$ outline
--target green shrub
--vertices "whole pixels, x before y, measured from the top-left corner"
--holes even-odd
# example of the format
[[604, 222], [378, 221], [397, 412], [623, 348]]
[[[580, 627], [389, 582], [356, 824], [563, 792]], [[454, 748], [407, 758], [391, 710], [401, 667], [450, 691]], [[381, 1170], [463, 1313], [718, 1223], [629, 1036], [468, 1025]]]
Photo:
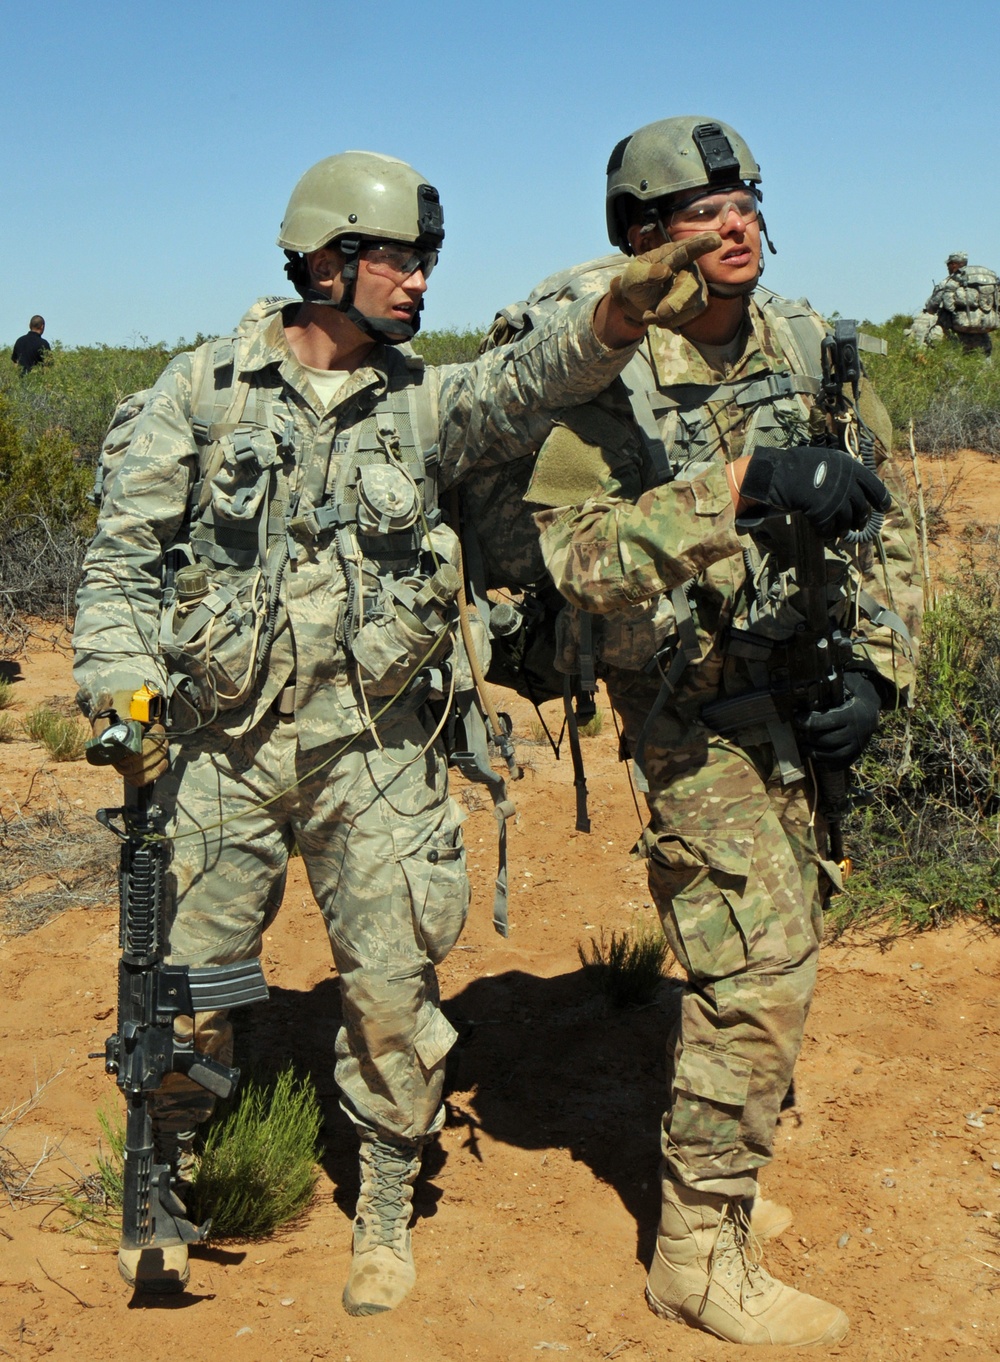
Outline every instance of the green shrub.
[[462, 331], [452, 330], [429, 331], [418, 334], [413, 343], [414, 349], [421, 354], [428, 364], [436, 365], [468, 362], [477, 358], [479, 346], [486, 329], [468, 328]]
[[915, 707], [912, 711], [887, 714], [863, 759], [858, 777], [868, 802], [851, 815], [846, 826], [847, 846], [857, 868], [830, 907], [835, 929], [857, 922], [883, 922], [893, 928], [933, 926], [963, 914], [1000, 926], [1000, 618], [994, 606], [1000, 586], [1000, 563], [976, 566], [966, 562], [959, 586], [925, 615]]
[[599, 939], [591, 938], [589, 955], [583, 946], [577, 945], [578, 954], [585, 971], [614, 1006], [619, 1008], [644, 1006], [654, 1000], [661, 981], [668, 950], [667, 943], [660, 929], [642, 923], [631, 932], [625, 930], [620, 936], [613, 930], [608, 941], [602, 927]]
[[893, 421], [896, 445], [901, 448], [907, 445], [910, 419], [914, 422], [915, 443], [919, 450], [932, 453], [968, 448], [1000, 454], [1000, 367], [986, 361], [981, 352], [965, 352], [959, 342], [949, 339], [934, 347], [921, 349], [902, 335], [912, 318], [899, 314], [880, 326], [864, 321], [861, 329], [888, 341], [888, 355], [864, 354], [865, 368]]
[[590, 738], [599, 736], [602, 732], [604, 727], [604, 711], [597, 708], [591, 718], [579, 726], [579, 732], [580, 736]]
[[104, 1144], [99, 1137], [96, 1158], [97, 1172], [86, 1176], [70, 1187], [61, 1189], [61, 1206], [72, 1218], [71, 1229], [81, 1231], [94, 1242], [109, 1245], [117, 1242], [120, 1234], [124, 1189], [123, 1184], [125, 1128], [123, 1116], [117, 1107], [109, 1109], [102, 1106], [98, 1109], [97, 1118]]
[[[190, 1217], [197, 1225], [212, 1217], [212, 1239], [251, 1239], [263, 1237], [303, 1212], [315, 1186], [321, 1116], [315, 1088], [310, 1078], [298, 1078], [290, 1065], [269, 1082], [245, 1081], [232, 1110], [208, 1125], [188, 1207]], [[122, 1209], [125, 1126], [121, 1111], [98, 1110], [98, 1121], [102, 1135], [96, 1159], [98, 1171], [63, 1193], [62, 1203], [80, 1229], [103, 1243], [118, 1235]]]
[[90, 735], [84, 724], [77, 720], [65, 717], [45, 706], [38, 706], [25, 717], [24, 728], [29, 737], [34, 741], [42, 744], [56, 761], [73, 761], [82, 757], [85, 745]]
[[269, 1082], [246, 1081], [233, 1112], [209, 1126], [194, 1186], [193, 1214], [199, 1221], [211, 1215], [215, 1238], [259, 1238], [300, 1214], [310, 1200], [316, 1179], [317, 1142], [322, 1118], [312, 1079], [297, 1077], [290, 1065]]
[[15, 703], [14, 688], [12, 683], [4, 679], [0, 679], [0, 711], [8, 709]]
[[0, 387], [31, 444], [46, 430], [62, 430], [86, 467], [92, 468], [115, 407], [126, 394], [152, 386], [176, 350], [186, 348], [182, 341], [172, 350], [162, 344], [131, 347], [100, 345], [55, 349], [50, 361], [22, 377], [13, 365], [6, 366], [14, 372], [0, 371]]

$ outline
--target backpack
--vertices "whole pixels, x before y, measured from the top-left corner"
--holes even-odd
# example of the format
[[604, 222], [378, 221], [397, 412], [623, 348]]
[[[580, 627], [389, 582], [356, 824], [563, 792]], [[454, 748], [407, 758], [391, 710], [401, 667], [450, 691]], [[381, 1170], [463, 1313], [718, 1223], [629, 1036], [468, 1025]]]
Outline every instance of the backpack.
[[944, 282], [945, 294], [943, 306], [951, 315], [952, 328], [958, 333], [967, 335], [984, 334], [1000, 328], [1000, 281], [994, 272], [985, 267], [965, 266]]

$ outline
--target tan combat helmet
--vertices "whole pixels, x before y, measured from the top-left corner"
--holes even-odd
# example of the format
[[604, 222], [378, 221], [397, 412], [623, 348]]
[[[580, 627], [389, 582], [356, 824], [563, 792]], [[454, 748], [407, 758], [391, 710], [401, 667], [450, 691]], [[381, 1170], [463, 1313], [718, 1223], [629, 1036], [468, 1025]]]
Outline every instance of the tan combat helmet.
[[631, 255], [626, 233], [630, 224], [629, 199], [652, 206], [657, 200], [689, 191], [727, 187], [742, 182], [755, 186], [761, 181], [760, 168], [744, 140], [730, 125], [700, 116], [681, 116], [648, 124], [616, 144], [608, 163], [606, 205], [608, 235], [612, 244]]
[[[443, 213], [438, 192], [411, 165], [392, 157], [365, 151], [349, 151], [323, 159], [305, 172], [292, 191], [277, 240], [290, 260], [285, 270], [306, 301], [334, 306], [345, 313], [373, 339], [399, 341], [400, 321], [391, 322], [393, 335], [387, 337], [382, 319], [366, 317], [354, 308], [353, 299], [359, 253], [364, 243], [386, 240], [411, 244], [421, 250], [437, 252], [444, 238]], [[343, 298], [337, 303], [311, 289], [303, 255], [333, 243], [345, 258]], [[419, 315], [415, 315], [411, 335], [419, 328]]]

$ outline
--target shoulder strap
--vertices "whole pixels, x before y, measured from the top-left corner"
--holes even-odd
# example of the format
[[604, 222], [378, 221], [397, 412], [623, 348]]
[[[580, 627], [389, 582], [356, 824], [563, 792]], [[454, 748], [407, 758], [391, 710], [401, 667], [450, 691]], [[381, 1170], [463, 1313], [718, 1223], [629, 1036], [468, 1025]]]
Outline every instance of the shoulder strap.
[[758, 288], [754, 294], [766, 322], [773, 324], [777, 320], [777, 329], [792, 351], [790, 358], [794, 359], [797, 371], [818, 381], [822, 378], [821, 347], [823, 324], [806, 299], [790, 300], [782, 298], [766, 289]]
[[[242, 420], [252, 383], [239, 373], [239, 338], [234, 336], [202, 345], [195, 352], [192, 368], [192, 425], [200, 450], [199, 480], [192, 492], [192, 503], [200, 513], [205, 510], [209, 501], [211, 480], [218, 472], [225, 454], [220, 442], [223, 435], [231, 433]], [[219, 374], [227, 368], [231, 371], [229, 384], [219, 381]]]
[[660, 433], [659, 425], [652, 409], [650, 398], [652, 375], [648, 364], [638, 352], [629, 362], [620, 377], [628, 393], [631, 408], [645, 451], [654, 471], [656, 485], [667, 483], [674, 477], [668, 450]]

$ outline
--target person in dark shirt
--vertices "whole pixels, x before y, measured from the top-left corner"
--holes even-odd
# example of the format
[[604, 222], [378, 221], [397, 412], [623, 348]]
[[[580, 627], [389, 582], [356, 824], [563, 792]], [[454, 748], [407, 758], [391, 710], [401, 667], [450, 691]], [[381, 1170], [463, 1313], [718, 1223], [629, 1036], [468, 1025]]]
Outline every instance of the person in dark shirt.
[[30, 320], [29, 331], [15, 342], [11, 356], [12, 362], [19, 364], [23, 374], [27, 374], [31, 368], [44, 361], [46, 354], [51, 352], [51, 347], [43, 337], [45, 322], [43, 317], [36, 314]]

